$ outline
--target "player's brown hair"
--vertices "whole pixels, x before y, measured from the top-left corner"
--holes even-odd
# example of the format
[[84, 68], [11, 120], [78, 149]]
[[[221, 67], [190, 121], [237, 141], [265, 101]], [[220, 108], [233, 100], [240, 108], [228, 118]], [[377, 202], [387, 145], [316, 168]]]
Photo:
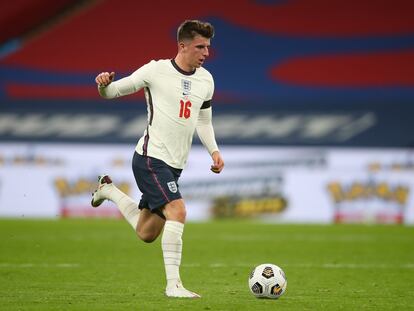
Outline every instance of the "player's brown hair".
[[197, 20], [186, 20], [178, 27], [177, 34], [177, 41], [180, 42], [184, 40], [192, 40], [197, 35], [201, 35], [201, 36], [209, 39], [214, 37], [214, 28], [210, 23]]

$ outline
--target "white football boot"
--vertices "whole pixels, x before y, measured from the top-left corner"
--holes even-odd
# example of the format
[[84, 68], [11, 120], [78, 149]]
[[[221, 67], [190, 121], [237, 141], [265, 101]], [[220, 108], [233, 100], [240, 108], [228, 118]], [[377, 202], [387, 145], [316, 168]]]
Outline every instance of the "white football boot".
[[92, 195], [91, 205], [95, 208], [99, 206], [107, 199], [109, 199], [108, 195], [111, 191], [113, 186], [111, 178], [107, 175], [106, 174], [104, 175], [100, 175], [98, 178], [98, 186], [97, 188]]
[[184, 298], [201, 298], [201, 296], [184, 288], [180, 281], [172, 286], [167, 286], [165, 293], [165, 295], [169, 297]]

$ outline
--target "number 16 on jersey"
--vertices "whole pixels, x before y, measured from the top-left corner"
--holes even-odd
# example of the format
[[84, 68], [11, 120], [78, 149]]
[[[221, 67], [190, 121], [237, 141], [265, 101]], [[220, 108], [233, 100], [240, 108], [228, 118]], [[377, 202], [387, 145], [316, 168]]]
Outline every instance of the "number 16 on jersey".
[[192, 105], [190, 101], [183, 102], [185, 101], [181, 100], [180, 101], [180, 108], [179, 117], [182, 118], [188, 119], [191, 115], [191, 109], [190, 109]]

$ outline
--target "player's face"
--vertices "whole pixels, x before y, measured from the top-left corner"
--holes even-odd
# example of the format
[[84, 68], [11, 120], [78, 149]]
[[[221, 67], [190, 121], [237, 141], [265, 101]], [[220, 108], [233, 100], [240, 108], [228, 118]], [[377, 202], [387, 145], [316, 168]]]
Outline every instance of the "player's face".
[[209, 55], [210, 39], [203, 37], [197, 34], [192, 41], [184, 42], [182, 47], [185, 57], [186, 62], [188, 67], [192, 69], [198, 68], [202, 66], [205, 60]]

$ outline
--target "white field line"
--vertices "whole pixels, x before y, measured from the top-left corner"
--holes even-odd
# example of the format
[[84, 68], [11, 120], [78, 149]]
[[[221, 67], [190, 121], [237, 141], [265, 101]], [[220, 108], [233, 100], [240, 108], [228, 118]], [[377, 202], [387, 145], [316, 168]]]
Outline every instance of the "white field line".
[[[286, 240], [301, 241], [308, 241], [323, 242], [327, 241], [344, 242], [352, 242], [350, 243], [359, 242], [370, 242], [377, 241], [377, 238], [375, 236], [358, 234], [352, 234], [336, 236], [331, 236], [320, 234], [311, 234], [307, 235], [299, 234], [291, 234], [289, 235], [283, 235], [277, 237], [280, 239]], [[247, 235], [222, 235], [217, 238], [225, 241], [239, 242], [238, 241], [244, 242], [255, 241], [273, 241], [275, 240], [274, 236], [269, 236], [253, 234]], [[395, 240], [406, 240], [409, 238], [399, 238]]]
[[54, 264], [48, 263], [0, 263], [0, 268], [76, 268], [80, 266], [79, 264], [69, 263], [58, 263]]
[[[341, 269], [414, 269], [414, 263], [392, 264], [367, 264], [345, 263], [325, 263], [319, 264], [298, 263], [294, 264], [283, 264], [283, 267], [302, 268]], [[75, 263], [53, 263], [55, 264], [47, 263], [0, 263], [0, 269], [15, 268], [77, 268], [82, 265]], [[223, 268], [227, 269], [232, 267], [253, 268], [255, 264], [241, 263], [230, 264], [222, 263], [211, 263], [206, 265], [198, 263], [184, 263], [180, 265], [184, 268], [198, 268], [202, 267], [219, 269]]]
[[[386, 264], [367, 264], [345, 263], [331, 263], [315, 264], [299, 263], [297, 264], [283, 264], [283, 267], [304, 268], [311, 268], [334, 269], [414, 269], [414, 263], [396, 264], [398, 265]], [[212, 268], [228, 268], [235, 267], [252, 268], [255, 266], [251, 264], [241, 263], [230, 264], [220, 263], [212, 263], [207, 265], [207, 267]], [[200, 264], [194, 263], [183, 263], [181, 267], [190, 268], [199, 268], [205, 266]]]

